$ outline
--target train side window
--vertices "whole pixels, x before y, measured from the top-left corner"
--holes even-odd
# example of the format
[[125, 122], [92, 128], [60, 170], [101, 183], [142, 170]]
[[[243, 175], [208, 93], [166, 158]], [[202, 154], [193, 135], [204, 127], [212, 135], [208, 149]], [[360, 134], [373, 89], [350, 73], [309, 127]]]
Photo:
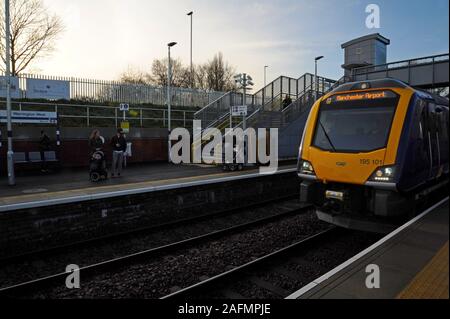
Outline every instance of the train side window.
[[419, 124], [420, 135], [420, 139], [425, 140], [428, 132], [428, 112], [426, 108], [423, 108]]
[[429, 103], [428, 106], [428, 129], [431, 134], [435, 134], [436, 133], [437, 125], [437, 117], [435, 112], [436, 108], [436, 105], [433, 103]]

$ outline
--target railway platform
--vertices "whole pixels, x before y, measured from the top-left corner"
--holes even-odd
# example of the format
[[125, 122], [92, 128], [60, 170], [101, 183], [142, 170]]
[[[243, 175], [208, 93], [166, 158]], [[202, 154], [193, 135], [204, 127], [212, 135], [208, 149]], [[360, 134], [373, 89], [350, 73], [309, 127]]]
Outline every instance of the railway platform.
[[[90, 182], [87, 170], [66, 170], [60, 173], [16, 177], [16, 186], [8, 186], [5, 182], [0, 184], [0, 212], [22, 209], [69, 203], [88, 200], [134, 194], [159, 190], [163, 190], [186, 186], [205, 184], [217, 181], [223, 178], [240, 176], [244, 177], [255, 176], [259, 171], [255, 168], [247, 168], [241, 172], [223, 172], [220, 166], [202, 165], [179, 165], [164, 163], [151, 164], [128, 167], [120, 177], [96, 183]], [[291, 165], [285, 165], [279, 168], [283, 170], [295, 167]]]
[[437, 204], [356, 256], [291, 295], [287, 299], [449, 299], [449, 202], [448, 197]]
[[64, 171], [60, 173], [36, 176], [30, 176], [18, 177], [16, 186], [11, 187], [3, 183], [0, 187], [0, 211], [6, 211], [59, 204], [80, 201], [99, 196], [105, 198], [122, 193], [131, 193], [137, 189], [150, 188], [156, 186], [171, 185], [188, 181], [198, 181], [224, 175], [219, 167], [202, 167], [191, 165], [159, 164], [142, 165], [127, 168], [121, 177], [97, 183], [92, 183], [86, 170], [80, 170]]

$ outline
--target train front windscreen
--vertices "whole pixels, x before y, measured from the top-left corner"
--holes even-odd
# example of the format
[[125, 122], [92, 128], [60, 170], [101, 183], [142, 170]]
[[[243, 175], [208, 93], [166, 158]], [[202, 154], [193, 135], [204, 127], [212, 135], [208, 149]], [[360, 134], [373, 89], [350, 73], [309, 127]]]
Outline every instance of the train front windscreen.
[[339, 95], [332, 97], [321, 103], [317, 120], [313, 142], [313, 146], [325, 151], [349, 153], [368, 152], [385, 148], [387, 144], [394, 116], [399, 99], [397, 95], [390, 91], [381, 91], [383, 92], [353, 94]]

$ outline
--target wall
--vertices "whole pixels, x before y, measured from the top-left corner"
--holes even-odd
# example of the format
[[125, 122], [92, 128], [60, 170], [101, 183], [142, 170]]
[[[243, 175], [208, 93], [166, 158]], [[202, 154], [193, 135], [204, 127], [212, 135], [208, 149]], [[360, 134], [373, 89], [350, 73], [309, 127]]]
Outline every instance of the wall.
[[147, 226], [151, 226], [202, 215], [214, 213], [291, 195], [296, 196], [299, 192], [299, 181], [295, 172], [286, 173], [212, 184], [189, 187], [99, 200], [6, 212], [0, 213], [0, 257], [19, 254], [27, 251], [63, 245], [81, 240], [90, 239]]
[[[88, 145], [88, 138], [92, 130], [91, 128], [61, 128], [61, 146], [56, 148], [56, 127], [48, 127], [15, 126], [13, 130], [14, 137], [13, 148], [15, 152], [22, 152], [39, 151], [38, 142], [41, 129], [44, 129], [51, 139], [53, 143], [52, 149], [56, 151], [60, 160], [62, 167], [68, 168], [75, 167], [84, 167], [88, 165], [90, 151]], [[167, 129], [140, 129], [136, 128], [131, 130], [126, 139], [131, 142], [133, 155], [130, 159], [128, 163], [138, 163], [160, 161], [167, 161]], [[7, 149], [6, 130], [4, 126], [1, 126], [2, 134], [2, 146], [0, 149], [0, 175], [5, 175], [6, 167], [6, 155]], [[104, 149], [109, 159], [112, 151], [109, 142], [111, 138], [115, 133], [115, 129], [101, 129], [101, 135], [104, 136], [107, 144]], [[26, 170], [26, 165], [22, 167]]]

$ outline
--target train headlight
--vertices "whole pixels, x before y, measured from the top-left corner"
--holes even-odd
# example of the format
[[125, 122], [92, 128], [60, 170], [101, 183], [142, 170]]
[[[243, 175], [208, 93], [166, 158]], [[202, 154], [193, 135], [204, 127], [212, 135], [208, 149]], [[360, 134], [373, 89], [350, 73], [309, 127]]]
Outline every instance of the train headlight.
[[315, 175], [315, 173], [314, 169], [312, 165], [309, 161], [304, 160], [300, 160], [299, 163], [298, 167], [298, 171], [300, 174], [311, 175]]
[[396, 172], [395, 166], [385, 166], [387, 167], [383, 167], [377, 168], [377, 169], [372, 176], [371, 175], [370, 181], [379, 182], [393, 182], [395, 175], [395, 170]]

